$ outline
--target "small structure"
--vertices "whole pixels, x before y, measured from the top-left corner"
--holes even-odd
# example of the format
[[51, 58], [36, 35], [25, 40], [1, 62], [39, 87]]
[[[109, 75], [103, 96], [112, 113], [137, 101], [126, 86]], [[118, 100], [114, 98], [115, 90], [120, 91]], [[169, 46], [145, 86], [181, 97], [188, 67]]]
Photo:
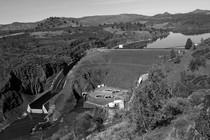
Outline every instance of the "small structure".
[[124, 109], [124, 100], [116, 100], [114, 101], [115, 105], [119, 107], [119, 109]]
[[114, 102], [110, 102], [109, 104], [108, 102], [108, 107], [113, 108], [115, 107], [115, 103]]
[[107, 104], [108, 107], [111, 108], [118, 107], [120, 109], [124, 109], [124, 100], [114, 100], [114, 101]]
[[106, 86], [103, 84], [99, 85], [96, 87], [99, 88]]
[[42, 108], [34, 109], [36, 108], [31, 108], [31, 107], [29, 104], [27, 107], [27, 112], [30, 113], [43, 114], [48, 114], [48, 110], [44, 107], [46, 106], [42, 106]]
[[144, 81], [148, 79], [148, 73], [144, 74], [140, 76], [137, 84], [138, 86]]
[[122, 49], [123, 47], [122, 43], [121, 45], [120, 43], [119, 48]]

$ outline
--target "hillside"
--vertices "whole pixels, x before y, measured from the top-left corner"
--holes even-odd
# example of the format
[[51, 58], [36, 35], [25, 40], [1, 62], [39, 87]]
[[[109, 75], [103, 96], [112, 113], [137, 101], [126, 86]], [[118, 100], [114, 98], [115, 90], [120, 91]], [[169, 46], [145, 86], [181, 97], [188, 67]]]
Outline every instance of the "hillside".
[[103, 50], [99, 51], [95, 50], [90, 50], [90, 52], [93, 51], [92, 54], [81, 63], [76, 74], [78, 78], [77, 79], [80, 84], [80, 87], [84, 87], [83, 91], [87, 85], [83, 85], [84, 81], [85, 80], [80, 80], [88, 76], [83, 76], [89, 74], [88, 78], [95, 79], [96, 83], [92, 85], [96, 86], [99, 84], [104, 84], [108, 86], [115, 87], [117, 87], [130, 90], [134, 83], [134, 81], [138, 80], [139, 76], [145, 73], [147, 73], [147, 71], [150, 67], [150, 65], [160, 58], [160, 57], [164, 55], [168, 55], [170, 50], [164, 49], [156, 50], [142, 49], [141, 49], [133, 51], [131, 50]]
[[161, 18], [164, 17], [169, 17], [173, 15], [167, 12], [166, 12], [162, 14], [157, 14], [152, 17], [156, 17]]
[[[60, 70], [68, 64], [72, 62], [72, 60], [81, 55], [86, 49], [97, 46], [98, 47], [103, 47], [104, 45], [103, 40], [112, 34], [106, 32], [101, 29], [90, 29], [87, 31], [89, 35], [80, 33], [78, 32], [82, 30], [69, 27], [69, 28], [60, 32], [55, 31], [47, 32], [30, 32], [19, 35], [2, 38], [0, 38], [0, 50], [1, 55], [0, 62], [0, 69], [1, 73], [0, 80], [0, 101], [1, 105], [0, 122], [0, 127], [12, 122], [22, 115], [25, 109], [25, 105], [39, 94], [49, 89], [50, 84]], [[95, 33], [90, 32], [89, 30], [94, 30]]]
[[169, 25], [170, 24], [173, 29], [173, 31], [177, 32], [181, 32], [185, 34], [191, 34], [195, 33], [209, 32], [210, 15], [209, 14], [210, 11], [206, 10], [199, 10], [199, 12], [192, 12], [181, 14], [171, 14], [167, 13], [163, 14], [159, 14], [152, 17], [152, 18], [146, 23], [150, 25], [163, 24], [168, 23], [165, 25]]
[[205, 10], [197, 9], [189, 13], [199, 13], [210, 14], [210, 11], [209, 10]]
[[49, 18], [48, 18], [42, 21], [38, 24], [37, 25], [35, 28], [39, 30], [42, 29], [40, 30], [47, 29], [54, 29], [58, 28], [73, 27], [79, 27], [81, 24], [76, 20], [78, 19], [73, 18], [55, 17], [51, 17]]
[[21, 30], [34, 29], [37, 25], [39, 23], [25, 23], [15, 22], [10, 24], [4, 25], [0, 25], [0, 31], [8, 31], [17, 30]]
[[[14, 121], [26, 111], [27, 103], [31, 101], [45, 91], [49, 89], [51, 83], [60, 70], [64, 68], [76, 58], [80, 57], [87, 50], [94, 48], [112, 48], [121, 43], [125, 43], [128, 41], [132, 41], [150, 39], [156, 39], [168, 33], [167, 30], [152, 29], [143, 24], [130, 23], [120, 24], [111, 24], [107, 25], [83, 27], [79, 23], [72, 19], [60, 18], [50, 18], [41, 22], [39, 27], [32, 30], [28, 30], [24, 32], [9, 31], [11, 34], [0, 38], [0, 51], [1, 55], [0, 60], [0, 115], [0, 128], [1, 128]], [[87, 83], [83, 83], [80, 81], [73, 81], [72, 88], [75, 94], [81, 95], [81, 91], [85, 90], [86, 86], [90, 89], [94, 88], [98, 82], [90, 81], [96, 77], [92, 76], [93, 74], [99, 74], [98, 79], [100, 79], [104, 72], [92, 71], [91, 79], [79, 79]], [[111, 74], [117, 70], [116, 68]], [[66, 109], [67, 113], [70, 110]], [[78, 87], [84, 87], [82, 89]], [[69, 98], [72, 96], [66, 96]]]
[[158, 27], [164, 28], [183, 33], [188, 34], [198, 33], [209, 32], [210, 28], [210, 12], [209, 10], [205, 10], [195, 9], [197, 10], [187, 13], [169, 14], [171, 13], [166, 12], [162, 14], [158, 14], [153, 16], [148, 16], [135, 14], [131, 14], [109, 15], [103, 15], [93, 16], [78, 18], [72, 18], [52, 17], [38, 22], [30, 23], [14, 23], [0, 26], [0, 31], [17, 30], [22, 30], [35, 29], [33, 28], [40, 29], [51, 29], [67, 27], [72, 26], [72, 27], [85, 26], [95, 26], [103, 24], [110, 24], [119, 23], [124, 22], [122, 23], [131, 22], [144, 23], [148, 25], [156, 27], [156, 25], [160, 25]]
[[[210, 38], [201, 43], [197, 48], [185, 52], [185, 54], [179, 54], [180, 62], [176, 63], [174, 59], [167, 59], [161, 63], [154, 65], [155, 66], [149, 70], [149, 79], [133, 91], [133, 96], [132, 101], [127, 110], [118, 113], [114, 119], [112, 124], [100, 132], [93, 133], [86, 137], [88, 140], [109, 139], [121, 140], [122, 139], [128, 139], [161, 140], [165, 139], [184, 140], [182, 139], [190, 140], [194, 139], [209, 140], [209, 112], [208, 114], [209, 106], [209, 91], [210, 83], [209, 81], [210, 77], [209, 73], [210, 65], [209, 55], [210, 51]], [[200, 66], [200, 62], [192, 63], [195, 59], [200, 59], [205, 60], [206, 64], [202, 63]]]
[[52, 17], [45, 19], [41, 21], [30, 23], [25, 23], [15, 22], [10, 24], [2, 25], [0, 27], [0, 31], [18, 31], [25, 30], [42, 29], [40, 30], [47, 29], [61, 28], [68, 27], [76, 27], [80, 26], [80, 23], [74, 18], [55, 17]]
[[[102, 110], [96, 108], [91, 114], [91, 110], [86, 110], [83, 108], [79, 107], [72, 111], [70, 114], [63, 118], [63, 122], [59, 123], [58, 128], [53, 133], [49, 130], [45, 130], [43, 135], [42, 131], [31, 137], [31, 139], [41, 135], [46, 139], [80, 139], [85, 138], [89, 140], [107, 140], [111, 139], [118, 140], [124, 139], [145, 140], [161, 140], [165, 139], [184, 140], [182, 139], [190, 140], [195, 139], [208, 140], [209, 138], [209, 99], [210, 77], [209, 73], [210, 65], [210, 61], [209, 57], [210, 53], [210, 37], [196, 47], [179, 54], [175, 50], [175, 56], [173, 58], [169, 57], [165, 57], [156, 63], [153, 64], [149, 71], [149, 78], [138, 87], [133, 82], [132, 94], [126, 101], [126, 109], [118, 110], [108, 125], [103, 124], [104, 118], [106, 116]], [[125, 52], [107, 51], [102, 49], [96, 50], [93, 49], [89, 51], [88, 55], [82, 60], [78, 66], [73, 84], [74, 91], [80, 93], [85, 90], [91, 90], [97, 85], [102, 83], [111, 84], [101, 80], [113, 77], [113, 78], [119, 85], [126, 86], [118, 81], [117, 74], [110, 76], [108, 76], [113, 69], [120, 63], [120, 68], [123, 69], [125, 74], [132, 80], [132, 75], [129, 75], [126, 70], [130, 69], [131, 73], [135, 74], [135, 68], [130, 67], [126, 67], [126, 63], [130, 62], [135, 56], [136, 60], [131, 62], [132, 64], [145, 63], [152, 63], [152, 61], [144, 62], [145, 59], [138, 61], [138, 58], [144, 57], [146, 56], [140, 56], [136, 57], [138, 52]], [[146, 50], [142, 50], [144, 55], [151, 56], [152, 51]], [[122, 72], [117, 67], [119, 75]], [[181, 61], [176, 61], [178, 56]], [[143, 71], [138, 74], [146, 73]], [[142, 68], [139, 66], [136, 70]], [[119, 77], [123, 77], [121, 74]], [[124, 58], [123, 56], [128, 56]]]
[[106, 24], [110, 24], [124, 22], [132, 22], [137, 19], [142, 19], [140, 20], [145, 21], [150, 18], [149, 17], [149, 16], [140, 15], [134, 14], [121, 14], [119, 15], [107, 15], [97, 16], [83, 17], [79, 19], [80, 22], [85, 25], [93, 25]]
[[[147, 43], [166, 37], [170, 31], [186, 34], [204, 33], [210, 31], [210, 11], [198, 9], [188, 13], [171, 14], [167, 12], [151, 16], [132, 14], [109, 15], [78, 18], [52, 17], [33, 23], [21, 23], [17, 22], [6, 25], [0, 25], [0, 130], [23, 116], [29, 103], [49, 89], [56, 75], [63, 69], [63, 76], [62, 80], [57, 82], [65, 83], [65, 86], [58, 84], [59, 88], [64, 88], [50, 103], [49, 107], [57, 108], [49, 115], [50, 121], [39, 126], [41, 130], [33, 135], [23, 134], [21, 139], [34, 139], [38, 137], [49, 139], [61, 139], [86, 138], [91, 140], [98, 139], [139, 139], [152, 140], [171, 139], [180, 140], [184, 139], [188, 140], [193, 139], [209, 139], [209, 115], [207, 110], [209, 109], [210, 67], [210, 39], [203, 41], [199, 45], [188, 50], [180, 50], [179, 55], [177, 49], [172, 54], [172, 50], [168, 49], [150, 49], [144, 48]], [[125, 109], [116, 111], [111, 124], [106, 122], [108, 111], [100, 108], [88, 109], [83, 108], [83, 92], [94, 90], [100, 84], [104, 84], [108, 86], [130, 90], [125, 100]], [[149, 79], [137, 88], [135, 83], [141, 75], [149, 72]], [[71, 63], [82, 58], [76, 65]], [[74, 65], [71, 72], [68, 65]], [[124, 49], [116, 49], [122, 44]]]

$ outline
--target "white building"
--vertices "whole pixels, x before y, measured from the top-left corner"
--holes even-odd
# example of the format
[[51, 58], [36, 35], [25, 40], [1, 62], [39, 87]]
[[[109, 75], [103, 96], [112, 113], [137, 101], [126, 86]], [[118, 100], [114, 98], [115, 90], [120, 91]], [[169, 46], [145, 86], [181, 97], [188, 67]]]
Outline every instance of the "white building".
[[119, 48], [123, 48], [123, 45], [121, 44], [120, 43]]
[[30, 113], [45, 114], [49, 114], [50, 104], [49, 102], [54, 98], [59, 95], [59, 93], [58, 95], [55, 91], [55, 93], [51, 93], [49, 90], [48, 92], [44, 94], [40, 97], [36, 99], [29, 104], [28, 104], [27, 108], [27, 112]]
[[115, 103], [114, 102], [110, 102], [109, 104], [108, 102], [108, 107], [112, 108], [115, 107]]
[[27, 112], [30, 113], [43, 114], [48, 114], [48, 112], [44, 105], [43, 104], [41, 109], [35, 108], [31, 108], [29, 104], [27, 107]]
[[148, 73], [146, 74], [144, 74], [140, 76], [137, 84], [139, 85], [144, 81], [148, 79]]
[[124, 109], [124, 100], [115, 100], [114, 102], [119, 108], [120, 109]]
[[124, 109], [124, 101], [122, 100], [115, 100], [112, 102], [108, 103], [108, 107], [112, 108], [117, 107], [120, 109]]

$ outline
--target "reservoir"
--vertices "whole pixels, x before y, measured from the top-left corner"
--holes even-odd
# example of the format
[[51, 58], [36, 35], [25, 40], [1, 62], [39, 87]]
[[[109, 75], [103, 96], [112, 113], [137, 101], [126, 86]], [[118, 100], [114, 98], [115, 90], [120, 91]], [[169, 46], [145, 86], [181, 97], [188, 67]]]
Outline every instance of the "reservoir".
[[188, 38], [192, 38], [190, 39], [194, 42], [193, 43], [197, 44], [201, 42], [201, 39], [205, 39], [204, 40], [210, 37], [210, 33], [201, 34], [195, 35], [185, 35], [181, 33], [176, 33], [170, 32], [170, 33], [167, 37], [160, 39], [162, 38], [160, 38], [155, 41], [148, 44], [146, 48], [166, 48], [175, 47], [179, 47], [183, 48], [185, 45]]

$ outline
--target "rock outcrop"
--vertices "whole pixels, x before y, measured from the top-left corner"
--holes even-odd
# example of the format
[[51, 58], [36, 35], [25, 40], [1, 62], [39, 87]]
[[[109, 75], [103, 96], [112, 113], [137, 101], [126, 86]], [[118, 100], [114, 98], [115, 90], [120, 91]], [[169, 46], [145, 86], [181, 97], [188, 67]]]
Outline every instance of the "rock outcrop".
[[21, 106], [25, 101], [24, 100], [23, 95], [36, 95], [45, 91], [46, 90], [48, 90], [50, 86], [53, 79], [56, 75], [63, 67], [67, 65], [68, 64], [63, 61], [59, 61], [61, 62], [52, 62], [38, 63], [34, 63], [26, 64], [20, 67], [16, 68], [10, 72], [8, 80], [6, 81], [0, 89], [0, 111], [1, 109], [0, 119], [3, 120], [5, 119], [5, 115], [8, 118], [13, 114], [13, 115], [18, 113], [20, 115], [17, 110], [13, 113], [10, 112], [14, 109]]
[[90, 91], [96, 88], [98, 86], [96, 85], [102, 84], [105, 77], [108, 73], [108, 69], [98, 68], [91, 68], [93, 69], [87, 68], [83, 68], [81, 69], [79, 68], [75, 75], [76, 78], [75, 79], [72, 85], [72, 87], [73, 91], [74, 91], [79, 95], [81, 96], [83, 91]]

